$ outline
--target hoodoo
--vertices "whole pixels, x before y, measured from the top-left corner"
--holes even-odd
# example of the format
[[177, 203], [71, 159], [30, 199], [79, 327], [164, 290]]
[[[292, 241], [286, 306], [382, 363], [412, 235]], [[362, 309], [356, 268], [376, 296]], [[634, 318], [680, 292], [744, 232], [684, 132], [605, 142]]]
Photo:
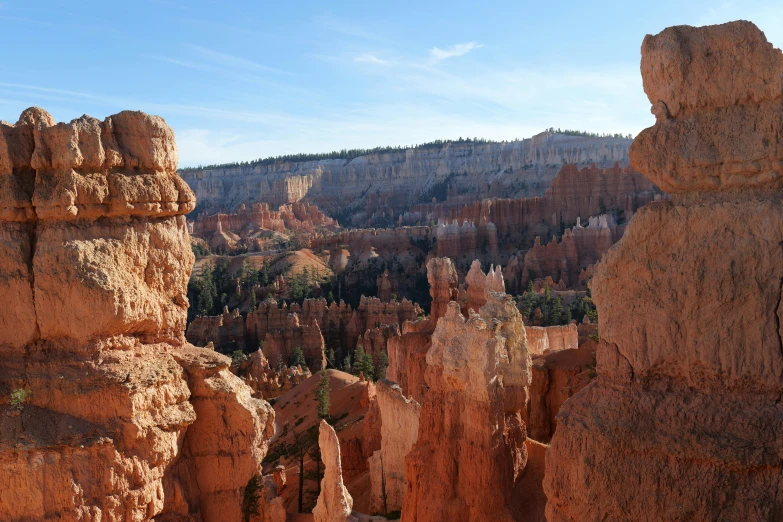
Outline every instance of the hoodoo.
[[421, 409], [418, 437], [405, 460], [406, 491], [402, 511], [403, 519], [422, 522], [470, 522], [482, 520], [511, 521], [513, 517], [514, 487], [527, 464], [526, 427], [519, 413], [526, 403], [531, 363], [521, 317], [509, 295], [490, 292], [485, 306], [465, 320], [456, 301], [448, 303], [445, 315], [439, 320], [432, 336], [432, 345], [427, 353], [426, 382], [428, 386]]
[[635, 213], [621, 241], [611, 249], [597, 269], [591, 287], [599, 312], [598, 378], [563, 405], [547, 461], [545, 488], [548, 497], [547, 516], [549, 521], [604, 520], [780, 520], [783, 516], [780, 493], [783, 489], [783, 415], [780, 408], [783, 369], [781, 283], [783, 276], [783, 159], [779, 136], [783, 130], [783, 56], [752, 23], [742, 21], [702, 28], [672, 27], [643, 41], [641, 71], [657, 124], [639, 134], [631, 149], [632, 165], [673, 195], [672, 201], [651, 203]]
[[12, 399], [0, 407], [0, 520], [170, 520], [239, 521], [243, 488], [258, 470], [273, 431], [274, 413], [266, 402], [251, 398], [251, 390], [228, 371], [229, 359], [212, 351], [187, 345], [184, 336], [187, 307], [186, 289], [193, 261], [184, 215], [195, 207], [195, 197], [176, 172], [177, 151], [173, 132], [161, 118], [137, 112], [121, 112], [102, 121], [85, 116], [66, 124], [56, 124], [45, 110], [26, 109], [16, 125], [0, 124], [0, 393]]

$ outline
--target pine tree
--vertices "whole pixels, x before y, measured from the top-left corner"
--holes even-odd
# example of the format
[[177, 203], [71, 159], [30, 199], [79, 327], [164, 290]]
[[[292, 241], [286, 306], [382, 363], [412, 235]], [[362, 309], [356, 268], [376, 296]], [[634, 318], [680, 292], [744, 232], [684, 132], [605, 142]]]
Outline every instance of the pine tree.
[[378, 375], [378, 379], [386, 379], [386, 372], [389, 364], [388, 357], [386, 352], [382, 352], [378, 357], [378, 366], [377, 370]]
[[202, 272], [200, 284], [200, 291], [198, 296], [197, 305], [198, 315], [205, 316], [213, 315], [215, 300], [217, 297], [217, 291], [214, 279], [214, 272], [211, 265], [209, 263], [205, 263], [202, 269]]
[[374, 367], [372, 359], [372, 356], [364, 352], [362, 345], [358, 345], [354, 354], [354, 365], [353, 369], [355, 375], [363, 374], [366, 380], [372, 380], [374, 373]]
[[315, 399], [317, 403], [317, 414], [319, 418], [325, 419], [329, 417], [330, 401], [330, 389], [329, 376], [327, 370], [322, 370], [320, 373], [320, 379], [315, 392]]
[[532, 314], [536, 307], [538, 303], [538, 297], [533, 287], [532, 281], [528, 283], [528, 287], [526, 291], [523, 295], [520, 301], [520, 305], [522, 309], [523, 314], [526, 319], [530, 319]]
[[301, 347], [296, 346], [294, 349], [289, 362], [290, 362], [289, 366], [292, 367], [301, 366], [303, 369], [307, 367], [306, 361]]
[[343, 371], [347, 373], [352, 373], [352, 369], [351, 360], [350, 354], [347, 354], [343, 362]]
[[556, 326], [564, 324], [563, 321], [565, 317], [564, 312], [562, 299], [558, 298], [554, 298], [552, 301], [552, 304], [548, 322], [550, 326]]

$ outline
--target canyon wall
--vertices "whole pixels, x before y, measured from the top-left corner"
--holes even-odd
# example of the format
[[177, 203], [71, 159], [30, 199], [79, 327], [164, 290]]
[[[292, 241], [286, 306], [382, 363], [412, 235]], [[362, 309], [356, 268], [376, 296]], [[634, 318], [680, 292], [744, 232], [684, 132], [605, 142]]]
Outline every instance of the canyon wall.
[[354, 225], [369, 224], [377, 217], [393, 222], [411, 206], [428, 199], [433, 189], [458, 175], [463, 178], [459, 184], [463, 191], [486, 197], [496, 194], [512, 196], [525, 192], [525, 186], [537, 182], [545, 188], [563, 164], [572, 163], [584, 166], [593, 163], [608, 167], [617, 162], [627, 165], [630, 140], [622, 138], [593, 138], [555, 134], [546, 132], [529, 139], [502, 143], [453, 142], [440, 145], [369, 154], [349, 160], [327, 159], [312, 161], [255, 164], [184, 170], [182, 176], [195, 192], [201, 208], [222, 212], [234, 211], [240, 204], [263, 203], [278, 205], [304, 201], [313, 203], [333, 216], [348, 210], [357, 219]]
[[630, 152], [633, 165], [674, 196], [671, 202], [651, 203], [635, 214], [621, 240], [597, 267], [591, 286], [599, 314], [600, 343], [597, 354], [598, 378], [563, 405], [548, 456], [544, 485], [548, 497], [547, 518], [552, 522], [580, 520], [776, 520], [781, 518], [783, 418], [780, 413], [783, 365], [781, 346], [781, 282], [783, 278], [783, 157], [779, 137], [783, 129], [783, 56], [752, 23], [742, 21], [707, 27], [676, 26], [643, 40], [641, 68], [644, 84], [657, 123], [637, 136]]
[[539, 197], [485, 199], [455, 208], [439, 204], [420, 205], [411, 209], [409, 215], [403, 216], [403, 223], [416, 219], [431, 222], [440, 221], [462, 223], [466, 221], [474, 224], [491, 223], [495, 225], [498, 237], [512, 235], [528, 225], [542, 221], [554, 226], [573, 223], [580, 217], [585, 218], [605, 212], [609, 208], [621, 210], [627, 220], [636, 210], [653, 199], [657, 191], [656, 186], [632, 167], [623, 168], [618, 164], [608, 168], [600, 168], [593, 164], [580, 169], [574, 164], [566, 164], [561, 167], [543, 195]]
[[57, 125], [46, 111], [32, 107], [24, 112], [15, 126], [0, 122], [0, 301], [0, 395], [0, 520], [165, 520], [239, 521], [243, 487], [259, 469], [274, 428], [274, 413], [267, 403], [251, 398], [250, 390], [228, 371], [229, 359], [211, 351], [192, 347], [184, 341], [187, 306], [186, 289], [193, 261], [184, 215], [196, 205], [191, 189], [176, 175], [177, 151], [173, 133], [161, 118], [127, 110], [101, 121], [87, 116]]

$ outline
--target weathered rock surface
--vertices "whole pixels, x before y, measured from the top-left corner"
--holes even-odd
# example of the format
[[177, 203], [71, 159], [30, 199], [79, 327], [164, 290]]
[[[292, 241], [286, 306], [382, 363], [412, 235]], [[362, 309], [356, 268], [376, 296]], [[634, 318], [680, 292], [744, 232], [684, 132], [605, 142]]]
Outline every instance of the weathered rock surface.
[[[0, 392], [4, 399], [0, 409], [0, 520], [147, 520], [169, 518], [185, 520], [239, 520], [239, 504], [245, 484], [259, 468], [272, 430], [274, 414], [267, 403], [250, 398], [250, 390], [228, 371], [229, 358], [188, 345], [183, 341], [187, 308], [186, 288], [193, 261], [184, 215], [196, 205], [193, 194], [176, 173], [177, 153], [173, 133], [161, 118], [137, 112], [124, 112], [100, 121], [87, 116], [57, 125], [45, 111], [33, 107], [24, 112], [15, 126], [0, 122], [0, 302]], [[8, 396], [23, 391], [27, 396], [17, 405]]]
[[458, 278], [452, 262], [447, 258], [432, 258], [427, 263], [427, 277], [430, 288], [430, 292], [432, 299], [430, 318], [430, 322], [433, 329], [440, 318], [444, 316], [449, 302], [457, 299], [457, 288]]
[[531, 355], [540, 355], [552, 352], [571, 349], [577, 349], [579, 346], [579, 337], [577, 325], [574, 323], [562, 326], [551, 326], [547, 327], [527, 326], [525, 327], [528, 346]]
[[320, 425], [318, 442], [321, 453], [321, 457], [325, 467], [321, 485], [321, 489], [316, 506], [313, 510], [313, 521], [318, 522], [356, 522], [356, 518], [351, 516], [353, 501], [343, 483], [339, 441], [334, 430], [326, 421], [322, 420]]
[[[581, 346], [547, 353], [533, 358], [531, 385], [529, 391], [528, 415], [527, 420], [529, 437], [543, 443], [549, 443], [558, 425], [556, 417], [565, 401], [585, 387], [595, 376], [596, 352], [597, 344], [593, 341], [588, 341]], [[526, 331], [530, 339], [530, 327]]]
[[643, 42], [641, 67], [645, 89], [656, 117], [656, 125], [638, 134], [631, 151], [633, 163], [661, 188], [672, 193], [727, 190], [749, 186], [777, 188], [783, 186], [783, 153], [777, 131], [782, 125], [783, 56], [751, 22], [740, 21], [729, 24], [700, 28], [697, 32], [688, 26], [672, 27], [655, 36], [648, 35]]
[[393, 511], [401, 510], [406, 489], [405, 468], [405, 458], [418, 438], [420, 406], [417, 402], [404, 396], [400, 387], [388, 380], [382, 380], [376, 384], [376, 396], [381, 418], [381, 449], [373, 453], [369, 460], [371, 489], [371, 512], [384, 514]]
[[779, 116], [780, 89], [770, 94], [780, 82], [781, 51], [773, 50], [756, 27], [746, 21], [702, 28], [674, 27], [644, 39], [642, 65], [645, 87], [657, 117], [656, 125], [642, 133], [632, 147], [632, 162], [675, 195], [672, 201], [649, 204], [635, 215], [622, 239], [597, 268], [591, 286], [599, 314], [598, 378], [563, 405], [547, 461], [545, 488], [548, 497], [547, 516], [550, 521], [593, 520], [775, 520], [781, 517], [783, 421], [779, 406], [783, 365], [780, 338], [780, 299], [783, 276], [783, 207], [778, 182], [783, 170], [774, 160], [778, 139], [764, 140], [763, 132], [776, 136], [783, 130]]
[[401, 336], [390, 337], [387, 344], [389, 364], [387, 371], [387, 378], [401, 386], [404, 395], [411, 397], [418, 402], [422, 400], [427, 387], [425, 380], [425, 372], [427, 365], [426, 357], [431, 344], [431, 338], [439, 318], [443, 316], [450, 302], [458, 298], [458, 277], [450, 258], [431, 258], [427, 263], [427, 277], [430, 287], [429, 291], [432, 300], [430, 316], [426, 319], [408, 320], [403, 323]]
[[477, 311], [487, 303], [489, 292], [505, 293], [505, 284], [501, 267], [497, 267], [491, 266], [487, 274], [484, 274], [481, 268], [481, 264], [478, 260], [474, 260], [469, 271], [466, 276], [465, 281], [467, 285], [467, 293], [466, 314], [470, 310]]
[[425, 395], [421, 410], [418, 439], [406, 459], [407, 488], [402, 511], [403, 519], [423, 522], [444, 521], [514, 520], [515, 484], [522, 474], [527, 460], [526, 429], [519, 411], [525, 407], [527, 387], [530, 382], [530, 361], [521, 317], [508, 295], [492, 293], [480, 313], [464, 318], [457, 303], [449, 303], [447, 314], [438, 321], [427, 356], [426, 378], [429, 389]]

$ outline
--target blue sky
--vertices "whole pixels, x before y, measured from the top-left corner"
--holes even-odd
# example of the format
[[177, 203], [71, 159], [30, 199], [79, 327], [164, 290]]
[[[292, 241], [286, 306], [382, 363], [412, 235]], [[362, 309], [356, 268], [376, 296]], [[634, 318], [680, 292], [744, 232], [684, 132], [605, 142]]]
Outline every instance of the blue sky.
[[0, 0], [0, 31], [7, 45], [0, 57], [0, 119], [15, 121], [24, 108], [35, 104], [49, 110], [58, 121], [68, 121], [85, 113], [101, 118], [127, 108], [162, 115], [177, 132], [181, 166], [247, 160], [272, 155], [385, 145], [404, 145], [463, 136], [506, 139], [529, 137], [550, 126], [635, 134], [653, 122], [639, 76], [639, 49], [644, 35], [677, 24], [701, 25], [745, 18], [757, 23], [776, 47], [783, 45], [783, 2], [626, 1], [622, 2], [430, 1], [292, 1], [224, 2], [201, 0], [136, 0], [131, 2]]

